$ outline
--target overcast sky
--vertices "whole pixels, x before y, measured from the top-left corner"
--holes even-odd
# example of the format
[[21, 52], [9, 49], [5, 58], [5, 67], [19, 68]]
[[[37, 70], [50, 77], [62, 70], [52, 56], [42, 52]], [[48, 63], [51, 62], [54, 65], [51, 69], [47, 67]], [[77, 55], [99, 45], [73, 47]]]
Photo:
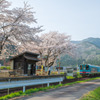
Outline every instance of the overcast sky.
[[90, 37], [99, 37], [100, 39], [100, 0], [7, 0], [11, 2], [12, 2], [12, 7], [16, 7], [21, 6], [19, 7], [23, 6], [23, 2], [26, 1], [33, 7], [35, 8], [32, 10], [36, 12], [35, 17], [37, 19], [38, 25], [43, 25], [43, 29], [45, 29], [44, 33], [51, 31], [58, 31], [66, 34], [71, 35], [72, 40], [81, 40]]

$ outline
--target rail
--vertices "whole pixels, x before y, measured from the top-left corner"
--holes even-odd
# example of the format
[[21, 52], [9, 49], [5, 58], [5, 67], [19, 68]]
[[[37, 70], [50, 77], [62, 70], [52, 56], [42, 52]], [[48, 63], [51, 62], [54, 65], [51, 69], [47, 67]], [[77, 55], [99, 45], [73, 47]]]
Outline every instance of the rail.
[[0, 89], [8, 89], [8, 93], [9, 95], [9, 90], [10, 88], [23, 87], [23, 92], [25, 92], [25, 87], [27, 86], [38, 85], [43, 84], [47, 84], [48, 87], [50, 83], [54, 83], [59, 82], [59, 84], [64, 80], [64, 76], [59, 76], [61, 77], [54, 77], [42, 78], [38, 79], [40, 78], [36, 79], [25, 80], [11, 81], [10, 82], [10, 78], [8, 82], [0, 82]]

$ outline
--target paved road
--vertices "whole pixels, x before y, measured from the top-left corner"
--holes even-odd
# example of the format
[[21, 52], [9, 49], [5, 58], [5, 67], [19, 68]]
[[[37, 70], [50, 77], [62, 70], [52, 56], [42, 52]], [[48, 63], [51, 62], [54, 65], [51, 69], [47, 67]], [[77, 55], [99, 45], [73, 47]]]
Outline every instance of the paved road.
[[36, 93], [31, 96], [26, 97], [19, 99], [16, 100], [78, 100], [83, 94], [88, 92], [89, 91], [94, 89], [99, 86], [100, 86], [100, 79], [98, 80], [94, 80], [90, 82], [87, 82], [78, 84], [71, 86], [62, 87], [57, 89], [49, 90], [50, 91]]

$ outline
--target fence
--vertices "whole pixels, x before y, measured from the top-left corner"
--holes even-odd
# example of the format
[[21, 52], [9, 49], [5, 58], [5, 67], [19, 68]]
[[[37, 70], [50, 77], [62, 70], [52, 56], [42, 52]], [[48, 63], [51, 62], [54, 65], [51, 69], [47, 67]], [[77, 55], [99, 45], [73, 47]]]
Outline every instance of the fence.
[[[57, 77], [53, 77], [39, 78], [34, 79], [22, 80], [17, 80], [19, 81], [15, 80], [15, 81], [10, 79], [9, 77], [8, 81], [4, 82], [5, 81], [0, 82], [0, 89], [8, 89], [9, 90], [10, 88], [23, 87], [23, 92], [25, 92], [25, 87], [27, 86], [38, 85], [43, 84], [47, 84], [48, 87], [50, 83], [60, 82], [59, 83], [59, 84], [64, 80], [64, 76], [57, 76], [59, 77], [55, 76]], [[9, 91], [7, 92], [9, 93]]]

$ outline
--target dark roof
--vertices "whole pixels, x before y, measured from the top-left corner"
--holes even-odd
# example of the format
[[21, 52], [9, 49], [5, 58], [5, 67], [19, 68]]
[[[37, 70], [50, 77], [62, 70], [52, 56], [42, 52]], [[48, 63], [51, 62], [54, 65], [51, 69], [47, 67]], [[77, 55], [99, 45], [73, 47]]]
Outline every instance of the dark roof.
[[27, 51], [25, 53], [24, 51], [24, 55], [26, 53], [34, 55], [37, 55], [38, 57], [39, 54]]
[[25, 54], [29, 54], [39, 56], [39, 54], [27, 51], [24, 52], [19, 54], [11, 58], [10, 60], [12, 60], [20, 56]]
[[31, 57], [27, 56], [24, 56], [25, 58], [29, 60], [40, 61], [38, 58]]

